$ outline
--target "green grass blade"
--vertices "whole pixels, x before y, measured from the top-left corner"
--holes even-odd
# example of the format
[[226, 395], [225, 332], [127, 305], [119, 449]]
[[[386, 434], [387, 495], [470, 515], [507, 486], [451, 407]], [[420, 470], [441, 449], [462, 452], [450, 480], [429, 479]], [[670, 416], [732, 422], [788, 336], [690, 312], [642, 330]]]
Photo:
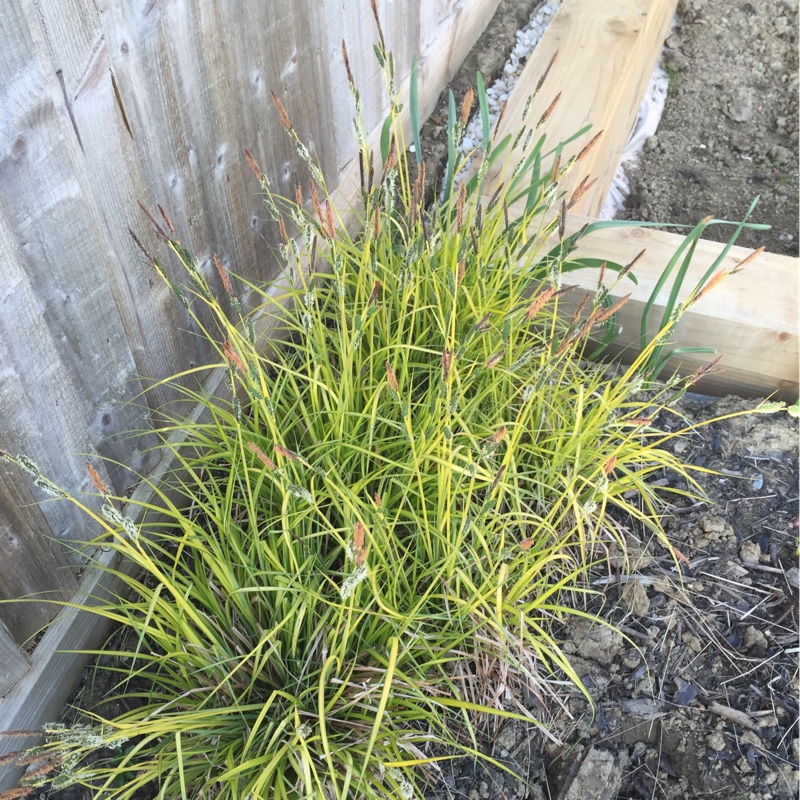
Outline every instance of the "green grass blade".
[[412, 59], [409, 95], [409, 102], [410, 116], [416, 160], [417, 165], [421, 162], [422, 158], [420, 135], [420, 120], [419, 107], [418, 84], [418, 60], [416, 54]]
[[477, 93], [482, 125], [482, 148], [484, 157], [488, 156], [491, 143], [491, 129], [489, 115], [488, 103], [484, 81], [481, 72], [476, 72], [476, 79]]

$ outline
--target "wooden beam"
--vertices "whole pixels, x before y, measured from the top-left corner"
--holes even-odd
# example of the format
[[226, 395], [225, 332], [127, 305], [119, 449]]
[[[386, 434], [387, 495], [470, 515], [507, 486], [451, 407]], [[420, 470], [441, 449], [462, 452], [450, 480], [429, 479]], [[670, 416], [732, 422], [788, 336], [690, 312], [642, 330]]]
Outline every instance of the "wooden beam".
[[[695, 389], [710, 394], [736, 394], [744, 396], [775, 396], [788, 402], [797, 401], [800, 348], [798, 337], [798, 280], [800, 261], [794, 257], [764, 253], [740, 272], [727, 278], [688, 310], [677, 325], [673, 339], [676, 345], [713, 348], [722, 358], [723, 371], [701, 379]], [[593, 257], [626, 265], [644, 248], [647, 253], [633, 270], [639, 285], [624, 279], [611, 294], [616, 298], [631, 292], [631, 297], [617, 316], [622, 329], [614, 350], [631, 360], [638, 352], [641, 315], [660, 275], [683, 240], [680, 235], [649, 227], [625, 227], [595, 231], [581, 241], [573, 257]], [[700, 239], [679, 297], [683, 301], [724, 248], [723, 244]], [[690, 374], [713, 359], [714, 355], [688, 353], [670, 361], [664, 373], [665, 378], [677, 369], [681, 374]], [[573, 302], [597, 288], [598, 269], [573, 271], [564, 277], [564, 284], [577, 284], [580, 290], [573, 293]], [[666, 282], [650, 313], [651, 335], [656, 332], [669, 296], [672, 283]], [[728, 271], [752, 251], [735, 245], [717, 269]], [[575, 232], [592, 218], [568, 215], [567, 234]], [[614, 274], [607, 270], [604, 283], [608, 286]]]
[[[598, 131], [604, 132], [591, 151], [564, 176], [560, 186], [569, 193], [585, 176], [598, 180], [574, 208], [576, 212], [597, 216], [610, 187], [618, 163], [637, 116], [648, 83], [676, 10], [677, 0], [616, 0], [605, 2], [594, 0], [563, 0], [561, 7], [539, 42], [510, 96], [498, 134], [498, 141], [508, 134], [516, 135], [520, 128], [524, 108], [537, 83], [556, 52], [558, 57], [537, 97], [532, 102], [526, 121], [534, 126], [560, 91], [561, 96], [557, 106], [538, 132], [547, 135], [546, 152], [590, 122], [593, 129], [565, 147], [561, 164], [579, 153]], [[495, 165], [487, 176], [486, 193], [491, 196], [506, 167]], [[510, 168], [520, 160], [520, 155], [511, 155]]]

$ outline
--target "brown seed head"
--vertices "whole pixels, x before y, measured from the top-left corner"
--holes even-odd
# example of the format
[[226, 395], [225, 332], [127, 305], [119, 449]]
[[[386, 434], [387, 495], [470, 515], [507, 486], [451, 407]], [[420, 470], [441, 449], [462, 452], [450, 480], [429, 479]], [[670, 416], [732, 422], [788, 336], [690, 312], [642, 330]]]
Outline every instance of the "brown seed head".
[[171, 221], [169, 217], [161, 206], [157, 205], [159, 211], [162, 218], [167, 225], [173, 236], [176, 236], [176, 232], [174, 226]]
[[466, 184], [462, 181], [460, 188], [457, 202], [456, 221], [456, 228], [459, 233], [463, 227], [464, 209], [466, 197]]
[[466, 266], [465, 259], [462, 258], [459, 263], [458, 268], [456, 283], [457, 286], [461, 284], [466, 271]]
[[761, 246], [756, 250], [752, 252], [740, 262], [731, 270], [730, 274], [734, 274], [738, 272], [757, 258], [765, 251], [765, 247]]
[[587, 292], [584, 296], [579, 303], [572, 316], [570, 323], [570, 325], [574, 325], [578, 320], [590, 297], [590, 296]]
[[274, 449], [277, 454], [291, 461], [296, 462], [300, 460], [300, 458], [298, 454], [290, 450], [282, 445], [276, 443], [274, 445]]
[[230, 339], [226, 337], [225, 341], [223, 343], [223, 352], [227, 361], [231, 366], [236, 368], [241, 374], [245, 374], [246, 370], [242, 361], [238, 354], [234, 350], [231, 344]]
[[92, 482], [98, 491], [105, 496], [108, 497], [110, 493], [97, 470], [93, 466], [90, 462], [86, 462], [86, 468]]
[[420, 164], [418, 170], [412, 189], [411, 225], [413, 226], [417, 218], [418, 213], [424, 197], [426, 174], [426, 167], [424, 159]]
[[491, 436], [491, 441], [495, 444], [499, 444], [505, 437], [507, 433], [507, 426], [503, 426]]
[[287, 246], [289, 242], [289, 238], [283, 217], [281, 215], [278, 220], [279, 227], [279, 231], [281, 238], [282, 242]]
[[326, 225], [324, 227], [324, 234], [328, 240], [333, 240], [335, 237], [335, 224], [332, 204], [329, 198], [325, 206]]
[[594, 185], [598, 181], [597, 177], [590, 180], [588, 175], [583, 178], [581, 182], [571, 195], [567, 204], [567, 210], [569, 210], [577, 204], [582, 198]]
[[619, 276], [620, 278], [625, 276], [639, 263], [646, 253], [646, 249], [643, 249], [634, 257], [632, 261], [623, 268], [620, 272]]
[[559, 173], [561, 165], [562, 156], [559, 154], [556, 159], [553, 166], [552, 172], [550, 177], [553, 182], [557, 181], [559, 177]]
[[530, 537], [527, 537], [520, 542], [520, 548], [526, 551], [530, 550], [534, 543], [534, 539]]
[[556, 292], [555, 287], [551, 286], [539, 293], [529, 305], [526, 314], [526, 320], [530, 321], [534, 319], [542, 308], [550, 301]]
[[249, 149], [245, 148], [244, 150], [246, 158], [251, 169], [254, 173], [260, 183], [264, 183], [264, 176], [253, 156]]
[[597, 323], [601, 323], [612, 317], [629, 299], [631, 296], [631, 292], [621, 298], [610, 306], [610, 307], [602, 311], [597, 317], [595, 321]]
[[155, 229], [157, 234], [163, 241], [168, 242], [170, 241], [169, 238], [163, 229], [153, 216], [143, 204], [139, 200], [138, 204], [140, 208], [145, 214], [151, 222]]
[[483, 333], [487, 332], [490, 328], [490, 323], [491, 315], [492, 314], [488, 313], [476, 324], [475, 329], [477, 333]]
[[0, 766], [3, 766], [12, 762], [17, 758], [23, 756], [28, 751], [24, 750], [16, 750], [7, 753], [0, 757]]
[[693, 304], [700, 300], [704, 296], [711, 291], [725, 278], [731, 273], [727, 272], [723, 270], [716, 273], [710, 278], [706, 284], [690, 301]]
[[504, 355], [504, 350], [500, 350], [495, 353], [489, 357], [485, 363], [485, 368], [489, 369], [495, 367], [502, 359]]
[[137, 236], [132, 230], [133, 229], [128, 228], [128, 231], [134, 242], [142, 253], [144, 254], [148, 261], [152, 264], [153, 258], [149, 253], [144, 247]]
[[302, 207], [303, 203], [303, 196], [302, 187], [298, 183], [295, 188], [295, 203], [298, 208]]
[[224, 267], [218, 255], [214, 252], [213, 257], [215, 267], [222, 282], [226, 292], [229, 298], [233, 298], [234, 296], [232, 285], [226, 269]]
[[375, 302], [380, 292], [381, 286], [381, 281], [376, 281], [368, 301], [368, 307], [372, 306]]
[[563, 92], [558, 92], [558, 93], [545, 111], [541, 116], [536, 126], [536, 129], [540, 128], [549, 118], [555, 109], [559, 102]]
[[36, 787], [21, 787], [17, 788], [13, 788], [0, 793], [0, 800], [16, 800], [27, 797], [34, 792]]
[[701, 366], [692, 374], [688, 380], [688, 384], [691, 385], [708, 375], [724, 371], [719, 365], [723, 357], [720, 355], [709, 363]]
[[536, 85], [534, 92], [534, 95], [538, 94], [558, 56], [558, 51], [556, 51], [551, 58], [548, 64]]
[[354, 526], [353, 539], [353, 543], [356, 551], [362, 551], [365, 546], [365, 536], [366, 532], [365, 527], [361, 521], [357, 521]]
[[505, 471], [506, 467], [504, 464], [500, 468], [494, 478], [490, 487], [490, 492], [494, 490], [497, 486], [501, 480]]
[[471, 240], [473, 247], [474, 252], [477, 254], [479, 251], [479, 245], [476, 234], [474, 225], [470, 227], [470, 234]]
[[385, 167], [384, 175], [394, 168], [397, 162], [397, 158], [394, 135], [392, 135], [390, 144], [390, 148], [386, 162]]
[[341, 48], [342, 56], [346, 71], [349, 87], [350, 85], [351, 91], [354, 87], [354, 82], [350, 66], [346, 45], [344, 39], [342, 39]]
[[603, 471], [606, 476], [609, 476], [613, 470], [617, 462], [617, 457], [613, 454], [605, 463], [603, 467]]
[[271, 470], [274, 471], [278, 469], [276, 464], [253, 442], [248, 442], [248, 449], [253, 452], [260, 461]]
[[376, 491], [373, 496], [374, 503], [376, 508], [379, 509], [382, 507], [382, 500], [380, 496]]
[[382, 30], [379, 16], [377, 6], [376, 0], [370, 0], [371, 8], [375, 19], [378, 32], [379, 41], [381, 50], [385, 53], [385, 43]]
[[461, 107], [461, 113], [460, 120], [462, 124], [466, 124], [474, 101], [474, 92], [471, 86], [467, 91], [463, 99]]
[[452, 352], [446, 348], [444, 348], [441, 355], [442, 375], [443, 380], [447, 381], [450, 371], [452, 360]]
[[504, 118], [508, 105], [507, 99], [503, 104], [494, 129], [493, 134], [496, 137]]
[[390, 387], [396, 394], [399, 393], [399, 387], [397, 379], [394, 371], [389, 361], [385, 361], [385, 366], [387, 377], [387, 381]]
[[585, 147], [581, 150], [576, 159], [576, 163], [579, 162], [589, 154], [605, 131], [601, 130], [589, 141]]
[[311, 180], [311, 199], [314, 212], [321, 226], [324, 226], [324, 221], [317, 188], [315, 183]]
[[272, 99], [277, 111], [282, 125], [288, 130], [292, 131], [292, 125], [289, 117], [280, 99], [273, 90], [271, 91]]

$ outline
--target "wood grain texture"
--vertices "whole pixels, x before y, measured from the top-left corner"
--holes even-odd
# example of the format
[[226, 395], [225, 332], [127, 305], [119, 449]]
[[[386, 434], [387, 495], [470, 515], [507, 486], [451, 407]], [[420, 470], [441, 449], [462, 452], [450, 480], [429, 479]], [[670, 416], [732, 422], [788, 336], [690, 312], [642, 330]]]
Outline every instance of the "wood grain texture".
[[[591, 130], [563, 149], [562, 166], [602, 130], [602, 135], [591, 151], [564, 176], [560, 185], [568, 194], [586, 175], [598, 180], [572, 210], [596, 217], [606, 196], [676, 9], [677, 0], [616, 0], [610, 3], [591, 0], [563, 0], [561, 7], [540, 40], [510, 96], [498, 137], [517, 133], [527, 101], [554, 55], [559, 55], [539, 93], [532, 101], [527, 122], [535, 126], [560, 91], [561, 96], [554, 110], [538, 132], [547, 136], [546, 152], [590, 123]], [[487, 177], [488, 195], [493, 192], [503, 173], [503, 165], [495, 165]], [[510, 169], [520, 160], [520, 154], [510, 156]]]
[[[800, 259], [765, 252], [740, 272], [727, 278], [688, 310], [676, 327], [674, 340], [682, 346], [710, 347], [722, 356], [722, 372], [710, 375], [696, 385], [696, 390], [713, 394], [732, 394], [761, 397], [772, 395], [790, 402], [797, 401], [800, 352], [798, 341], [798, 282]], [[575, 254], [610, 259], [626, 265], [645, 247], [648, 252], [634, 271], [639, 282], [619, 317], [623, 330], [617, 346], [629, 349], [638, 336], [642, 310], [664, 268], [682, 241], [682, 236], [651, 228], [634, 228], [600, 230], [581, 242]], [[679, 301], [683, 301], [724, 248], [721, 243], [699, 240]], [[689, 354], [673, 359], [667, 366], [665, 376], [678, 369], [683, 374], [690, 374], [716, 356]], [[583, 290], [596, 287], [597, 271], [570, 272], [569, 283], [575, 281]], [[734, 246], [718, 268], [728, 271], [751, 253], [747, 248]], [[650, 318], [660, 321], [670, 288], [669, 283], [659, 294]], [[586, 222], [586, 218], [576, 217], [571, 222], [574, 231]], [[618, 289], [618, 295], [627, 294], [632, 288], [627, 285]]]
[[[694, 388], [699, 392], [759, 397], [772, 396], [792, 403], [797, 400], [800, 345], [798, 338], [798, 293], [799, 259], [765, 252], [740, 272], [727, 278], [688, 309], [676, 327], [673, 339], [676, 345], [712, 348], [717, 354], [685, 354], [671, 360], [666, 367], [665, 376], [676, 371], [687, 376], [720, 354], [722, 371], [702, 379]], [[627, 264], [644, 248], [647, 252], [634, 270], [638, 285], [625, 281], [611, 293], [616, 299], [631, 292], [631, 297], [617, 316], [622, 331], [613, 350], [631, 360], [638, 352], [641, 315], [660, 275], [683, 240], [680, 235], [648, 227], [625, 227], [597, 231], [582, 239], [574, 255], [596, 258]], [[722, 243], [700, 240], [679, 297], [683, 302], [724, 248]], [[567, 312], [586, 292], [593, 293], [597, 288], [598, 273], [596, 269], [572, 271], [563, 281], [578, 286], [565, 305]], [[668, 282], [658, 295], [649, 318], [652, 322], [650, 334], [656, 334], [672, 285]], [[734, 246], [717, 269], [728, 271], [752, 252], [746, 248]], [[588, 217], [567, 215], [567, 233], [573, 233], [592, 219]], [[609, 285], [610, 270], [605, 283]]]
[[19, 647], [6, 626], [0, 620], [0, 700], [4, 697], [11, 689], [27, 672], [30, 667], [30, 661], [28, 657]]

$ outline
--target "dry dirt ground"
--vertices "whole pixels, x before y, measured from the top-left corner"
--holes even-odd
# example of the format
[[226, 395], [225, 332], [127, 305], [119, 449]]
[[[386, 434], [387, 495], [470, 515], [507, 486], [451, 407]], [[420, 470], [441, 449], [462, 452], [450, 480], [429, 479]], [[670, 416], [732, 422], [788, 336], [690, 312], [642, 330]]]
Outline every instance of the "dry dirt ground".
[[[798, 255], [798, 5], [787, 0], [681, 0], [675, 30], [667, 40], [664, 61], [671, 79], [668, 98], [657, 135], [647, 142], [641, 164], [631, 175], [632, 194], [622, 218], [693, 224], [708, 214], [724, 219], [740, 220], [754, 197], [761, 196], [752, 220], [773, 225], [771, 232], [744, 231], [738, 243], [750, 247], [766, 246], [769, 252]], [[731, 233], [727, 226], [712, 229], [708, 238]]]
[[[701, 800], [787, 800], [798, 795], [798, 587], [798, 432], [796, 420], [784, 415], [748, 415], [711, 424], [672, 444], [685, 462], [714, 471], [697, 475], [709, 500], [703, 502], [681, 501], [663, 522], [672, 542], [687, 559], [679, 576], [671, 556], [659, 542], [640, 538], [634, 528], [630, 530], [630, 571], [596, 575], [592, 586], [601, 593], [585, 607], [622, 632], [577, 618], [563, 630], [564, 649], [592, 699], [592, 705], [576, 690], [565, 690], [564, 709], [556, 713], [553, 731], [562, 741], [556, 744], [530, 726], [512, 721], [485, 739], [486, 752], [505, 764], [517, 777], [463, 760], [442, 771], [434, 797], [476, 800]], [[700, 422], [753, 405], [754, 400], [689, 398], [678, 409], [689, 421]], [[667, 429], [684, 423], [672, 414], [656, 421]], [[675, 485], [675, 475], [659, 476], [660, 485]]]

